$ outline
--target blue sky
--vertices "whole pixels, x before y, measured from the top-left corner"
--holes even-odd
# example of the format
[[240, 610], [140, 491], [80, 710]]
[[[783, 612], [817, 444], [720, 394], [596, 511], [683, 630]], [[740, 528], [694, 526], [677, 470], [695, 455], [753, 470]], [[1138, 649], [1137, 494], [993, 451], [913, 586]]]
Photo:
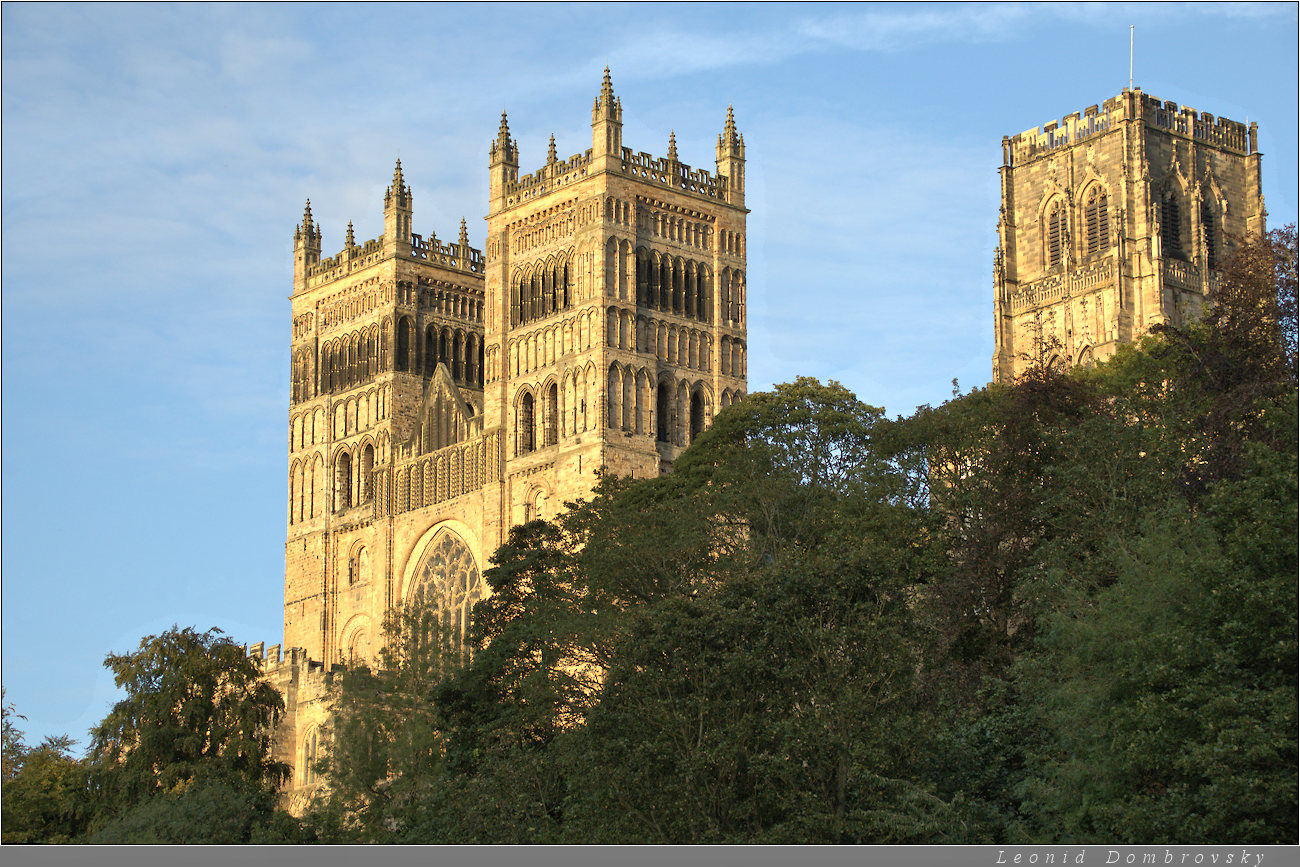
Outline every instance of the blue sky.
[[624, 143], [661, 156], [674, 129], [683, 162], [713, 170], [713, 145], [731, 103], [748, 148], [751, 391], [803, 375], [840, 380], [866, 401], [901, 415], [987, 381], [992, 350], [991, 283], [1001, 138], [1103, 101], [1128, 84], [1128, 25], [1136, 25], [1135, 83], [1151, 95], [1259, 126], [1270, 226], [1297, 220], [1296, 4], [776, 5], [64, 5], [5, 3], [3, 10], [3, 385], [3, 681], [32, 741], [64, 731], [82, 739], [116, 698], [102, 659], [172, 625], [219, 626], [242, 642], [281, 641], [292, 231], [309, 196], [329, 255], [340, 248], [348, 219], [362, 241], [382, 232], [382, 193], [399, 155], [415, 197], [414, 231], [452, 239], [463, 216], [481, 247], [487, 196], [487, 150], [506, 109], [525, 173], [542, 165], [552, 132], [562, 157], [590, 148], [590, 107], [607, 64], [624, 107]]

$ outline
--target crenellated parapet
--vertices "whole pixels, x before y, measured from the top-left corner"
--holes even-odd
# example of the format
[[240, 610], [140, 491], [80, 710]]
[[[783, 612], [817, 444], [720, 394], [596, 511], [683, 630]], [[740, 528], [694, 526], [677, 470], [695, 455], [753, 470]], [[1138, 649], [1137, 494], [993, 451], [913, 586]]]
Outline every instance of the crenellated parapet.
[[278, 644], [266, 648], [263, 642], [245, 646], [245, 654], [258, 663], [265, 678], [274, 685], [295, 684], [299, 690], [314, 695], [326, 695], [333, 683], [335, 676], [346, 668], [341, 664], [328, 665], [309, 658], [305, 649], [297, 647], [283, 648]]
[[1140, 89], [1128, 90], [1102, 103], [1028, 130], [1004, 140], [1004, 165], [1016, 165], [1031, 161], [1057, 150], [1119, 129], [1124, 121], [1141, 121], [1150, 127], [1211, 145], [1239, 155], [1247, 155], [1256, 151], [1256, 142], [1249, 128], [1244, 124], [1205, 113], [1142, 93]]
[[1209, 144], [1240, 155], [1248, 155], [1256, 151], [1255, 141], [1246, 125], [1223, 117], [1216, 117], [1207, 112], [1198, 113], [1195, 109], [1168, 101], [1163, 103], [1155, 97], [1144, 96], [1142, 101], [1143, 119], [1149, 126]]
[[589, 149], [582, 154], [570, 156], [567, 160], [550, 162], [535, 172], [504, 183], [503, 188], [507, 206], [514, 205], [535, 198], [558, 188], [586, 177], [592, 160], [592, 151]]

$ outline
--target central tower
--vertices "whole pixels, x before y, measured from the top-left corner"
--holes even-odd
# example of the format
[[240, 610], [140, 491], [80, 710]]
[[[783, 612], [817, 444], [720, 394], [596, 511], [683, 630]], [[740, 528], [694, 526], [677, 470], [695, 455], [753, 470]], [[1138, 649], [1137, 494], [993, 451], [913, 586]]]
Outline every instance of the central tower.
[[663, 473], [719, 410], [744, 394], [746, 357], [744, 145], [730, 110], [716, 148], [716, 175], [679, 162], [674, 134], [670, 133], [666, 157], [657, 158], [622, 145], [622, 109], [606, 68], [601, 90], [592, 107], [592, 148], [561, 161], [552, 136], [544, 166], [523, 177], [505, 113], [490, 151], [490, 199], [485, 257], [485, 424], [505, 431], [505, 526], [553, 513], [562, 503], [590, 493], [597, 470], [643, 477]]
[[1198, 318], [1219, 284], [1219, 269], [1238, 240], [1264, 232], [1265, 222], [1256, 124], [1250, 126], [1155, 98], [1137, 89], [1127, 89], [1114, 98], [1003, 140], [999, 241], [994, 264], [995, 340], [993, 379], [1010, 382], [1035, 362], [1085, 364], [1105, 359], [1158, 324], [1183, 325]]

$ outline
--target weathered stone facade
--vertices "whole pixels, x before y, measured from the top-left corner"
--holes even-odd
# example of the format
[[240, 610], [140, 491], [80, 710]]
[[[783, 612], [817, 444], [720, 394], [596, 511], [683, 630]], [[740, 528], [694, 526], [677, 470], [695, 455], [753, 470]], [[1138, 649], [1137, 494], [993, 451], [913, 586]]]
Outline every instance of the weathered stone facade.
[[1217, 280], [1217, 269], [1235, 240], [1265, 230], [1256, 124], [1249, 126], [1154, 98], [1137, 89], [1126, 89], [1117, 97], [1003, 141], [999, 238], [994, 267], [995, 323], [994, 381], [1010, 381], [1034, 361], [1085, 363], [1109, 357], [1120, 343], [1132, 341], [1158, 323], [1180, 324], [1198, 317]]
[[295, 232], [284, 647], [252, 648], [289, 705], [276, 750], [294, 769], [290, 798], [303, 795], [328, 711], [325, 699], [333, 667], [377, 655], [385, 613], [424, 593], [463, 629], [473, 603], [486, 593], [482, 570], [511, 527], [590, 493], [598, 470], [648, 477], [664, 472], [714, 415], [746, 392], [744, 145], [729, 111], [716, 148], [716, 175], [679, 163], [673, 136], [663, 159], [622, 145], [622, 110], [607, 73], [592, 111], [592, 149], [561, 161], [552, 142], [544, 166], [524, 177], [504, 113], [490, 152], [490, 196], [485, 253], [470, 247], [464, 222], [454, 244], [413, 233], [413, 197], [398, 164], [384, 198], [384, 234], [358, 245], [349, 224], [344, 249], [332, 258], [321, 257], [321, 233], [308, 208]]

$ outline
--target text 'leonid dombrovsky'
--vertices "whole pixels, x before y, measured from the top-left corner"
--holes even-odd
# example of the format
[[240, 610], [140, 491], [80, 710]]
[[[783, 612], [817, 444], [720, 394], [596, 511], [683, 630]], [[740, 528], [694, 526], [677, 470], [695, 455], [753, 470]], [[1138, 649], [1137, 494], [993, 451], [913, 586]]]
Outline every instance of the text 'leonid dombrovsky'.
[[1153, 851], [1128, 851], [1106, 848], [1103, 861], [1100, 849], [1014, 851], [999, 849], [995, 864], [1032, 865], [1103, 863], [1107, 865], [1244, 865], [1248, 867], [1260, 867], [1265, 853], [1246, 849], [1230, 851], [1175, 851], [1168, 849]]

